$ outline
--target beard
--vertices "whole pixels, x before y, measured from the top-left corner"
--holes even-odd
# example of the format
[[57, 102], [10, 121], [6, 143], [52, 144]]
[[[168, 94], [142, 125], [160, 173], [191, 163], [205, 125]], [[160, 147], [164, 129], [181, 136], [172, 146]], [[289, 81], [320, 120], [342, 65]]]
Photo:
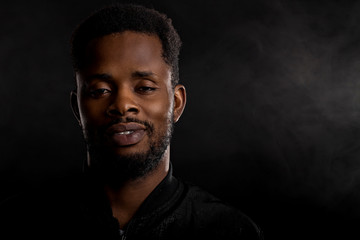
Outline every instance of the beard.
[[[99, 129], [96, 133], [92, 133], [88, 130], [84, 130], [84, 136], [88, 149], [89, 159], [89, 163], [85, 165], [85, 171], [95, 177], [107, 184], [115, 186], [120, 185], [126, 181], [139, 179], [146, 176], [157, 168], [162, 160], [166, 150], [170, 143], [174, 127], [173, 118], [171, 115], [168, 119], [165, 129], [154, 130], [154, 125], [147, 121], [142, 121], [133, 118], [117, 119], [111, 122], [109, 125]], [[129, 154], [118, 155], [114, 153], [113, 149], [103, 142], [107, 142], [102, 138], [104, 130], [114, 124], [136, 122], [146, 126], [146, 131], [149, 141], [147, 150], [140, 152], [136, 152]]]

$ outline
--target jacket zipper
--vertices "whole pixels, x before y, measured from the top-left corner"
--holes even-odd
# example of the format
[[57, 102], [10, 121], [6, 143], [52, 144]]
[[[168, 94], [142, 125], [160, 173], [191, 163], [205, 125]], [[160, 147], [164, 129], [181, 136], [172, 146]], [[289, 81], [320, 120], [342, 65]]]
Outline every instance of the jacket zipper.
[[125, 230], [123, 236], [122, 234], [121, 240], [126, 240], [127, 238], [127, 234], [130, 228], [131, 224], [133, 221], [134, 220], [130, 220], [130, 223], [129, 221], [128, 225]]

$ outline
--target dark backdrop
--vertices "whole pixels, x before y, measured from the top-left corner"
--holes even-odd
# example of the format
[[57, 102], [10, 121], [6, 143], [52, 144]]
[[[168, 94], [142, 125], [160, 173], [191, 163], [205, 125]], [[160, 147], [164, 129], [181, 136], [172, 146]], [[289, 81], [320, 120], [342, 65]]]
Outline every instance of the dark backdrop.
[[[184, 43], [180, 58], [180, 77], [188, 92], [188, 103], [182, 118], [176, 127], [172, 147], [172, 158], [175, 175], [201, 186], [251, 216], [264, 230], [266, 239], [320, 239], [337, 236], [347, 239], [357, 231], [360, 215], [360, 47], [360, 1], [245, 1], [233, 0], [211, 1], [137, 1], [169, 14]], [[0, 152], [0, 196], [2, 200], [30, 185], [39, 184], [49, 178], [62, 178], [80, 172], [85, 155], [85, 147], [78, 127], [69, 107], [69, 93], [73, 87], [73, 76], [69, 54], [69, 37], [77, 23], [97, 8], [114, 1], [13, 1], [1, 1], [0, 10]]]

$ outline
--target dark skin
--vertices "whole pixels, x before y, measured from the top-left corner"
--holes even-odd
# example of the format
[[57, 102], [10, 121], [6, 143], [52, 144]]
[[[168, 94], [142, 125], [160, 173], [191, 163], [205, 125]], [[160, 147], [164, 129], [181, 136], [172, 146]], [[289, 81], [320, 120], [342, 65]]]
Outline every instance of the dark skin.
[[[96, 132], [97, 129], [110, 123], [112, 119], [129, 117], [150, 122], [154, 128], [155, 136], [161, 135], [167, 131], [170, 120], [178, 121], [184, 109], [186, 101], [186, 94], [184, 86], [179, 84], [173, 87], [171, 83], [171, 68], [163, 59], [161, 42], [157, 36], [129, 31], [108, 35], [91, 41], [87, 49], [87, 56], [88, 62], [85, 67], [76, 73], [77, 91], [71, 93], [71, 102], [74, 114], [84, 130]], [[105, 184], [104, 189], [112, 208], [114, 217], [118, 219], [121, 227], [125, 226], [131, 219], [144, 200], [166, 176], [169, 170], [170, 146], [168, 146], [159, 164], [154, 170], [142, 177], [115, 184]], [[138, 134], [128, 135], [133, 137], [126, 138], [123, 136], [129, 133], [124, 130], [115, 137], [110, 138], [109, 142], [104, 143], [113, 154], [119, 156], [130, 156], [134, 153], [142, 153], [149, 149], [151, 140], [147, 134], [141, 134], [145, 127], [138, 123]], [[87, 164], [91, 166], [93, 157], [88, 150]]]

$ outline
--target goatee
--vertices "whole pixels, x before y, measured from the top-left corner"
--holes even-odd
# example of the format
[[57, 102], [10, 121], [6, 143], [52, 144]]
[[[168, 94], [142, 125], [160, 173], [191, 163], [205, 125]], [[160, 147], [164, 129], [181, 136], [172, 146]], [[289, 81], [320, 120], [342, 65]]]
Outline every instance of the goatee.
[[[120, 185], [127, 181], [139, 179], [146, 176], [157, 168], [161, 161], [170, 143], [173, 131], [173, 125], [172, 117], [170, 117], [165, 130], [161, 131], [155, 131], [153, 124], [147, 121], [141, 121], [133, 118], [119, 119], [113, 121], [110, 125], [121, 122], [125, 123], [134, 122], [142, 124], [146, 126], [149, 143], [149, 147], [147, 151], [143, 152], [137, 152], [126, 155], [116, 155], [106, 147], [101, 144], [97, 144], [96, 141], [92, 142], [90, 137], [85, 138], [87, 143], [89, 156], [90, 156], [90, 166], [85, 165], [85, 171], [93, 177], [95, 177], [107, 184], [116, 187], [116, 185]], [[86, 136], [90, 136], [88, 132]]]

